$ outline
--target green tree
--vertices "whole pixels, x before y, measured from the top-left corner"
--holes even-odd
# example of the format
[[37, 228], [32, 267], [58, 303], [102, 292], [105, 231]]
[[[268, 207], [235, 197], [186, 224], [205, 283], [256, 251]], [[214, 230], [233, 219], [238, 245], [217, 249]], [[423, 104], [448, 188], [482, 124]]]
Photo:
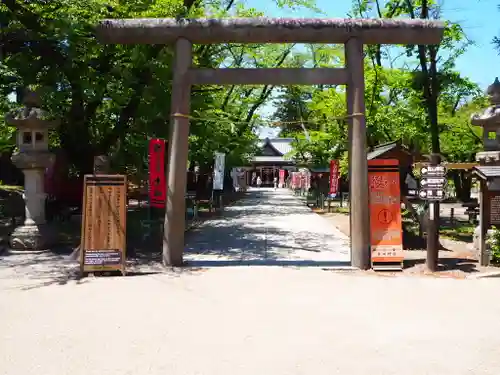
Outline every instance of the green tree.
[[[264, 14], [252, 8], [246, 8], [242, 1], [228, 0], [203, 1], [199, 0], [156, 0], [145, 2], [141, 0], [121, 1], [90, 0], [83, 2], [64, 0], [24, 2], [5, 0], [0, 6], [0, 22], [5, 42], [2, 49], [1, 72], [0, 89], [3, 96], [20, 88], [33, 85], [42, 88], [48, 111], [62, 120], [61, 127], [56, 131], [55, 144], [61, 147], [79, 172], [84, 174], [92, 169], [93, 155], [114, 153], [123, 168], [142, 169], [148, 136], [167, 138], [168, 133], [172, 48], [164, 45], [102, 45], [93, 36], [93, 27], [103, 18], [172, 17], [199, 17], [209, 14], [216, 17], [231, 16], [250, 17]], [[214, 150], [225, 150], [228, 154], [228, 161], [242, 162], [240, 154], [247, 158], [252, 152], [255, 142], [254, 130], [258, 122], [258, 110], [269, 98], [275, 87], [194, 87], [192, 94], [192, 124], [190, 158], [191, 164], [211, 164]], [[205, 45], [194, 47], [193, 56], [195, 64], [202, 67], [275, 67], [287, 65], [291, 46], [259, 45]], [[279, 0], [279, 6], [315, 6], [310, 0], [295, 2]]]

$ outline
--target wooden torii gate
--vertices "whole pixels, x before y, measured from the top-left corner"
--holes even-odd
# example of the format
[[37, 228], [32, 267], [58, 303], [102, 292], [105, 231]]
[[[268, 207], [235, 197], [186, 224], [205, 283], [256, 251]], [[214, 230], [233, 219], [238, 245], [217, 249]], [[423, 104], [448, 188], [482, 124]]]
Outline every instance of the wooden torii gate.
[[[185, 219], [186, 172], [188, 160], [189, 115], [191, 85], [311, 85], [326, 84], [347, 86], [347, 116], [350, 120], [349, 139], [351, 238], [351, 260], [354, 267], [367, 269], [371, 267], [369, 208], [369, 187], [367, 174], [363, 44], [411, 44], [416, 45], [439, 44], [443, 35], [444, 23], [440, 21], [388, 19], [297, 19], [275, 18], [187, 19], [125, 19], [103, 20], [97, 27], [97, 37], [105, 44], [175, 44], [175, 54], [171, 103], [171, 121], [168, 157], [168, 195], [164, 226], [163, 259], [165, 265], [180, 267], [183, 263]], [[324, 43], [345, 45], [345, 68], [218, 69], [192, 68], [192, 43], [199, 44], [238, 43], [242, 44], [283, 43]]]

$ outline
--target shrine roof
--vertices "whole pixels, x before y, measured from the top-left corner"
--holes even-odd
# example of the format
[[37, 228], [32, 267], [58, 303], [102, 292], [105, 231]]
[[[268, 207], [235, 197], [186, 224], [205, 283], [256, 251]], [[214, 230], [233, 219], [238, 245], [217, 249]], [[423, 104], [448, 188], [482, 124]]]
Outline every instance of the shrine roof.
[[401, 147], [401, 144], [397, 141], [396, 141], [388, 143], [379, 145], [373, 148], [367, 155], [367, 160], [372, 160], [377, 158], [394, 149], [399, 147], [401, 151], [407, 154], [411, 153], [403, 147]]
[[433, 20], [409, 19], [358, 19], [350, 18], [346, 19], [324, 18], [276, 18], [254, 17], [252, 18], [236, 18], [214, 19], [204, 18], [192, 19], [159, 18], [125, 19], [105, 19], [98, 24], [96, 30], [97, 37], [104, 43], [121, 44], [170, 44], [181, 38], [185, 38], [196, 44], [227, 43], [345, 43], [350, 37], [358, 37], [366, 44], [439, 44], [443, 36], [445, 22]]
[[267, 145], [271, 146], [272, 148], [282, 155], [284, 155], [292, 151], [292, 145], [293, 139], [291, 138], [265, 138], [267, 139], [260, 140], [259, 143], [259, 148], [263, 148]]
[[286, 158], [282, 156], [254, 156], [253, 159], [254, 162], [266, 162], [264, 163], [274, 162], [278, 163], [285, 162], [290, 162], [291, 160]]
[[500, 177], [500, 166], [477, 166], [473, 168], [473, 173], [474, 173], [479, 177], [484, 180], [489, 180], [493, 178], [497, 178]]

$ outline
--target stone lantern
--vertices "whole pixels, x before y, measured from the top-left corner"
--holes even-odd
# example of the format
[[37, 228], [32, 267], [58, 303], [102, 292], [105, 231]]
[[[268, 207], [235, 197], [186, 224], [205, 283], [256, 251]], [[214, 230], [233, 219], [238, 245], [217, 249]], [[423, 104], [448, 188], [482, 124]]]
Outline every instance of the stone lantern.
[[482, 113], [472, 115], [471, 120], [472, 125], [483, 127], [483, 139], [484, 151], [476, 154], [476, 160], [482, 165], [500, 165], [500, 82], [498, 78], [496, 78], [493, 84], [488, 87], [487, 92], [491, 105], [485, 109]]
[[39, 96], [35, 91], [26, 90], [23, 100], [24, 107], [10, 112], [5, 116], [6, 123], [17, 128], [17, 142], [18, 150], [12, 157], [13, 163], [24, 173], [24, 192], [23, 197], [25, 204], [25, 220], [22, 226], [16, 228], [11, 235], [11, 247], [16, 250], [44, 250], [50, 248], [53, 244], [54, 236], [46, 224], [45, 209], [46, 195], [44, 189], [44, 178], [45, 170], [54, 162], [54, 155], [48, 151], [48, 130], [58, 126], [58, 122], [48, 118], [47, 113], [41, 109], [41, 101]]
[[479, 177], [481, 186], [480, 203], [480, 217], [479, 224], [474, 234], [474, 246], [479, 252], [481, 265], [489, 265], [489, 253], [486, 242], [491, 226], [500, 226], [500, 82], [497, 77], [494, 82], [488, 87], [487, 92], [489, 99], [491, 105], [479, 114], [474, 114], [471, 118], [471, 125], [483, 127], [483, 143], [484, 151], [476, 153], [476, 160], [480, 165], [473, 169], [476, 176]]

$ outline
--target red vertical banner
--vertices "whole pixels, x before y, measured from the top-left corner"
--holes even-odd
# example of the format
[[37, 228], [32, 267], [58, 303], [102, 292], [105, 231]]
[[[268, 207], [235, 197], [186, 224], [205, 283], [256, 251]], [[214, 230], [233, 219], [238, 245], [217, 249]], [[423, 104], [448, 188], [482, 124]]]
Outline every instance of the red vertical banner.
[[372, 263], [402, 263], [404, 259], [402, 239], [401, 198], [399, 171], [399, 161], [396, 159], [385, 159], [381, 160], [372, 160], [368, 161], [368, 172], [370, 195], [370, 218]]
[[309, 171], [305, 171], [307, 172], [304, 172], [304, 188], [305, 190], [309, 190], [311, 186], [311, 173]]
[[338, 160], [331, 160], [330, 163], [330, 188], [329, 193], [330, 195], [335, 197], [338, 193], [339, 172], [339, 164]]
[[151, 139], [149, 142], [149, 189], [150, 207], [164, 208], [166, 203], [166, 181], [165, 164], [166, 144], [165, 140], [159, 139]]
[[279, 171], [279, 186], [282, 187], [285, 185], [285, 170], [281, 169]]
[[292, 172], [291, 177], [291, 181], [292, 189], [298, 189], [298, 173], [296, 172]]

